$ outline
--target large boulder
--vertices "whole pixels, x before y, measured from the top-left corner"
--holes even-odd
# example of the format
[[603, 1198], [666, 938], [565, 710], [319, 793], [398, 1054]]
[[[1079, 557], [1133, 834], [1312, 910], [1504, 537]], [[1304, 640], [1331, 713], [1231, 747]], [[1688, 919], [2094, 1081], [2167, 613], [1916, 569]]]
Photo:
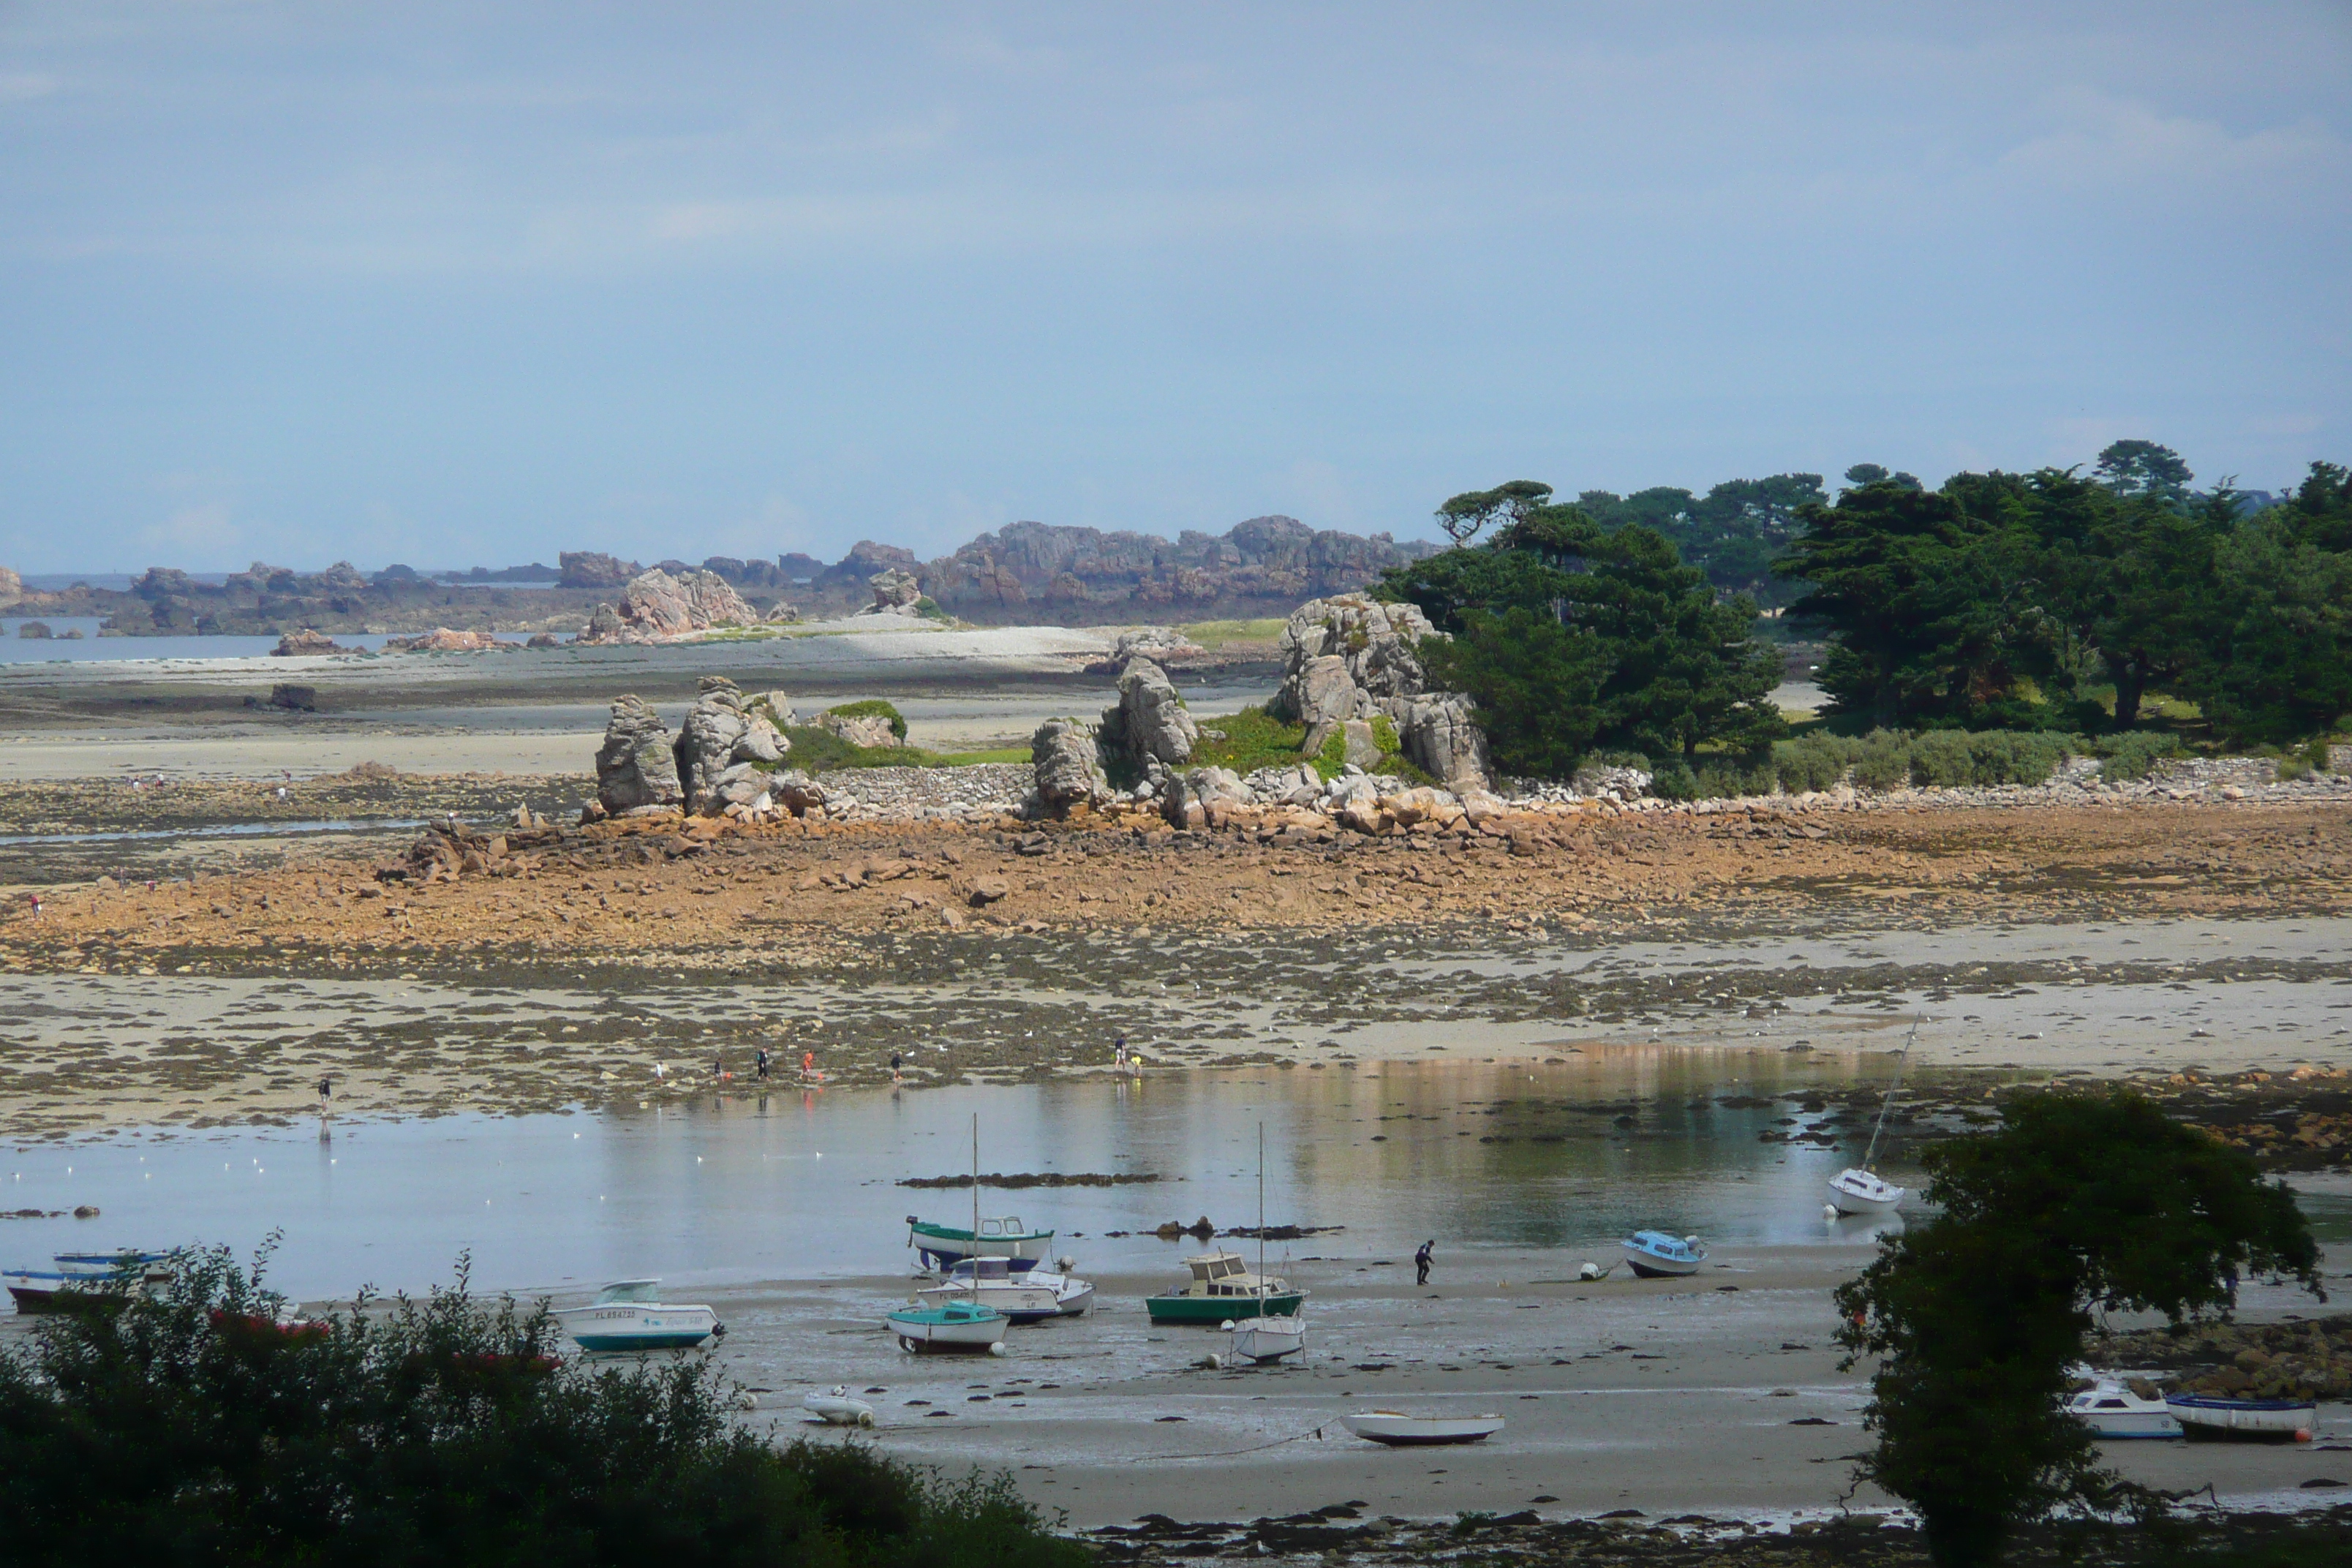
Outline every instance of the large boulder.
[[278, 644], [272, 651], [274, 657], [301, 657], [337, 654], [351, 651], [328, 635], [310, 628], [304, 628], [282, 634]]
[[1340, 659], [1350, 686], [1373, 700], [1416, 695], [1425, 689], [1425, 673], [1413, 646], [1435, 630], [1418, 607], [1408, 604], [1385, 604], [1360, 595], [1344, 595], [1307, 602], [1291, 615], [1277, 643], [1286, 665], [1285, 681], [1268, 708], [1274, 717], [1312, 724], [1318, 717], [1342, 721], [1355, 714], [1331, 712], [1310, 706], [1304, 687], [1309, 667], [1318, 668], [1317, 680], [1329, 686], [1329, 667], [1317, 664], [1326, 658]]
[[1032, 750], [1035, 793], [1041, 805], [1053, 815], [1065, 816], [1075, 809], [1107, 800], [1110, 792], [1101, 768], [1096, 738], [1085, 725], [1069, 719], [1053, 719], [1041, 725], [1033, 736]]
[[579, 639], [584, 643], [646, 643], [668, 640], [725, 626], [752, 626], [761, 619], [725, 579], [714, 572], [688, 570], [675, 575], [656, 567], [629, 581], [621, 605], [610, 614], [600, 605]]
[[1228, 813], [1255, 805], [1256, 799], [1249, 786], [1232, 770], [1210, 765], [1168, 779], [1160, 799], [1161, 813], [1171, 825], [1182, 829], [1222, 826]]
[[783, 694], [772, 692], [747, 700], [732, 680], [716, 676], [699, 679], [698, 699], [684, 720], [674, 749], [677, 776], [688, 808], [716, 815], [730, 805], [749, 805], [766, 791], [766, 775], [790, 752], [790, 742], [773, 721]]
[[1163, 669], [1147, 658], [1131, 659], [1118, 682], [1119, 701], [1105, 711], [1097, 737], [1098, 746], [1123, 753], [1157, 785], [1165, 779], [1167, 769], [1189, 763], [1199, 740], [1199, 730]]
[[877, 713], [845, 715], [829, 710], [817, 715], [815, 726], [837, 736], [849, 744], [863, 748], [896, 747], [902, 744], [888, 715]]
[[1462, 693], [1433, 693], [1401, 700], [1391, 713], [1406, 757], [1456, 795], [1472, 790], [1486, 791], [1492, 782], [1486, 738], [1474, 720], [1475, 705], [1470, 698]]
[[872, 602], [858, 613], [864, 615], [889, 615], [911, 617], [919, 615], [921, 594], [919, 580], [913, 573], [893, 566], [875, 574], [867, 580], [873, 595]]
[[646, 703], [633, 694], [614, 699], [604, 738], [596, 758], [599, 802], [606, 812], [615, 815], [651, 808], [677, 807], [684, 800], [667, 729]]

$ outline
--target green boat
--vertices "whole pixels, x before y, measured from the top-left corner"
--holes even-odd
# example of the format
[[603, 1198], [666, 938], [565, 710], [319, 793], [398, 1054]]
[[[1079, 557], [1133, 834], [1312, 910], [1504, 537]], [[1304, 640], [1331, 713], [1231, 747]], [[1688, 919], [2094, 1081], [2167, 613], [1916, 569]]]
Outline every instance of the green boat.
[[1155, 1325], [1218, 1325], [1226, 1321], [1265, 1316], [1296, 1315], [1306, 1293], [1293, 1289], [1279, 1277], [1254, 1275], [1240, 1254], [1219, 1250], [1187, 1259], [1192, 1277], [1186, 1287], [1145, 1298], [1150, 1322]]

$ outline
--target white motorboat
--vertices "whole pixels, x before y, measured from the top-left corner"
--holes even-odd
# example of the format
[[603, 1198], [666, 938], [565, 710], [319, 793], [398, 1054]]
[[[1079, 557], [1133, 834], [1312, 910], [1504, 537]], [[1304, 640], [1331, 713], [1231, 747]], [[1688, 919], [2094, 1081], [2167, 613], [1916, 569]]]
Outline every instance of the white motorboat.
[[1059, 1314], [1065, 1316], [1083, 1316], [1093, 1303], [1096, 1289], [1093, 1282], [1072, 1276], [1068, 1271], [1074, 1265], [1074, 1259], [1065, 1258], [1057, 1260], [1058, 1267], [1054, 1270], [1034, 1268], [1025, 1278], [1030, 1282], [1054, 1290]]
[[2106, 1439], [2166, 1439], [2182, 1436], [2182, 1427], [2163, 1399], [2143, 1397], [2117, 1381], [2102, 1379], [2092, 1388], [2073, 1394], [2064, 1405], [2068, 1413], [2087, 1425], [2097, 1436]]
[[709, 1305], [671, 1305], [661, 1300], [657, 1278], [614, 1282], [603, 1288], [589, 1305], [553, 1311], [553, 1319], [583, 1350], [594, 1352], [619, 1352], [693, 1348], [726, 1332]]
[[1303, 1352], [1306, 1324], [1302, 1314], [1260, 1317], [1238, 1321], [1234, 1327], [1233, 1349], [1235, 1355], [1260, 1363], [1275, 1362]]
[[1843, 1170], [1828, 1183], [1829, 1205], [1835, 1216], [1882, 1216], [1895, 1212], [1908, 1194], [1906, 1188], [1886, 1182], [1874, 1172], [1875, 1156], [1889, 1110], [1899, 1094], [1908, 1052], [1916, 1039], [1919, 1021], [1916, 1016], [1913, 1027], [1899, 1056], [1895, 1081], [1883, 1100], [1863, 1164]]
[[1060, 1276], [1032, 1271], [1016, 1276], [1011, 1271], [1007, 1258], [984, 1257], [966, 1259], [955, 1265], [945, 1282], [915, 1292], [918, 1301], [935, 1308], [951, 1300], [977, 1302], [993, 1309], [1015, 1325], [1032, 1324], [1064, 1314], [1059, 1287], [1066, 1282]]
[[1695, 1274], [1708, 1256], [1706, 1249], [1696, 1245], [1696, 1237], [1678, 1237], [1667, 1233], [1645, 1230], [1635, 1232], [1622, 1243], [1630, 1268], [1638, 1278], [1678, 1278]]
[[1389, 1410], [1343, 1415], [1342, 1423], [1354, 1436], [1388, 1446], [1431, 1446], [1480, 1442], [1504, 1427], [1505, 1418], [1491, 1414], [1470, 1416], [1437, 1416], [1412, 1415]]
[[827, 1425], [873, 1427], [876, 1424], [874, 1407], [866, 1402], [850, 1395], [846, 1385], [837, 1385], [828, 1392], [808, 1394], [802, 1402], [803, 1408]]
[[2201, 1440], [2229, 1440], [2283, 1443], [2309, 1441], [2315, 1423], [2315, 1405], [2309, 1399], [2240, 1400], [2212, 1396], [2175, 1394], [2164, 1401], [2187, 1438]]

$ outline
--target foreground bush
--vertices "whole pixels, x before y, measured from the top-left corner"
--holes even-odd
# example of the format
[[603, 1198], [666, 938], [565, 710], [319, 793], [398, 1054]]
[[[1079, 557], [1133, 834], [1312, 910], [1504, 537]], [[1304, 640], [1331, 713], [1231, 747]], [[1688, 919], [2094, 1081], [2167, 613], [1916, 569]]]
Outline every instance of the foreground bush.
[[796, 1567], [1076, 1568], [1085, 1550], [1051, 1535], [1003, 1476], [947, 1486], [859, 1447], [797, 1443], [781, 1450], [727, 1422], [729, 1389], [705, 1360], [592, 1370], [552, 1354], [560, 1334], [547, 1314], [476, 1301], [460, 1273], [456, 1289], [287, 1328], [275, 1321], [278, 1300], [220, 1250], [191, 1254], [168, 1296], [131, 1301], [119, 1314], [57, 1317], [0, 1361], [0, 1514], [10, 1563], [391, 1564], [793, 1564]]

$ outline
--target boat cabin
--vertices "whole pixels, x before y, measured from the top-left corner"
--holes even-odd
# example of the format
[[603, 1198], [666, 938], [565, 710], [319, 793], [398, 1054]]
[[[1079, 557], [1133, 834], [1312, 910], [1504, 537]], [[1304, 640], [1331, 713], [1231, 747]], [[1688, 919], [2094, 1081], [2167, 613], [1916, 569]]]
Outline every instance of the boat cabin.
[[968, 1283], [975, 1279], [983, 1283], [1010, 1281], [1013, 1278], [1010, 1260], [1001, 1256], [962, 1259], [952, 1266], [949, 1276], [951, 1280]]
[[602, 1288], [594, 1298], [593, 1305], [631, 1304], [660, 1305], [659, 1279], [646, 1279], [610, 1283]]
[[1186, 1294], [1207, 1297], [1251, 1297], [1279, 1293], [1286, 1289], [1280, 1279], [1263, 1279], [1250, 1272], [1243, 1257], [1229, 1251], [1218, 1251], [1187, 1259], [1192, 1277]]

